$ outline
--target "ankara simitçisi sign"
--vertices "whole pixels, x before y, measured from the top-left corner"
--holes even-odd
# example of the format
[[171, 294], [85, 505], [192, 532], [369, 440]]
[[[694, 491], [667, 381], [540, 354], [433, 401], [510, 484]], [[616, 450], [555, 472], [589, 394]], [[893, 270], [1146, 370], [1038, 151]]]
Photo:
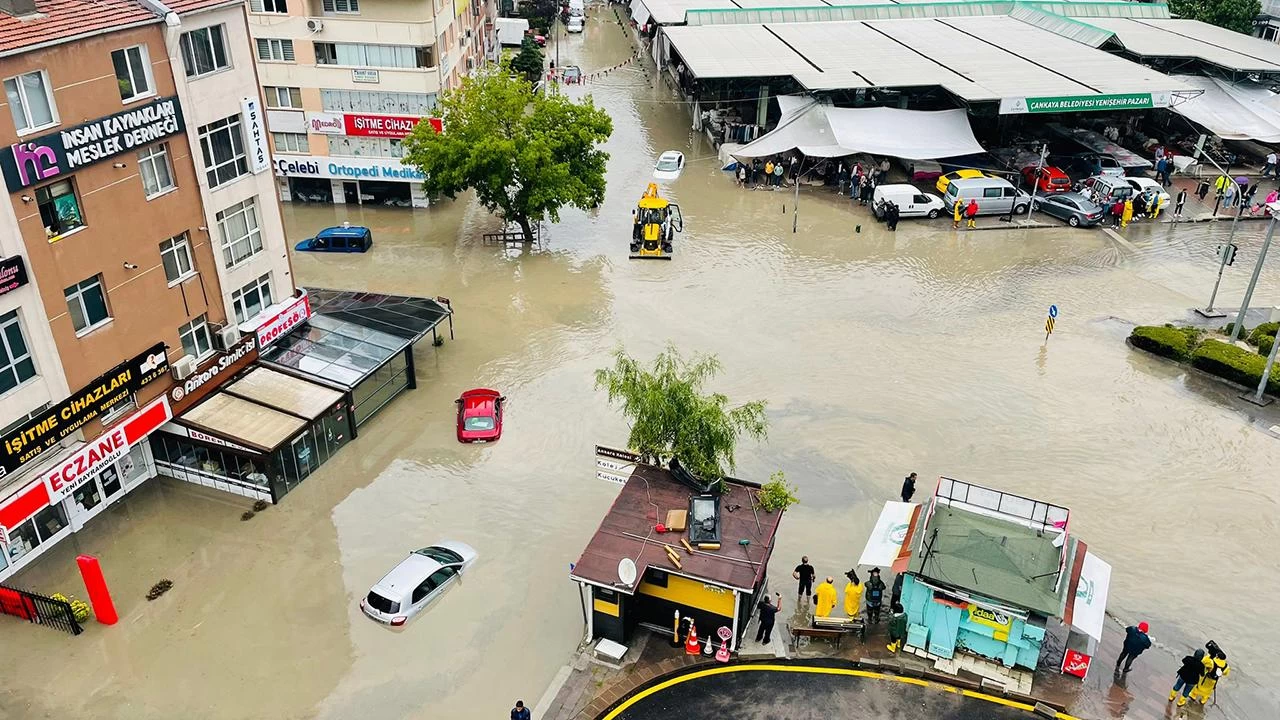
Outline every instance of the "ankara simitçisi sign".
[[29, 280], [23, 259], [20, 255], [7, 258], [0, 259], [0, 297], [27, 284]]
[[185, 128], [180, 106], [176, 97], [156, 99], [144, 105], [53, 133], [21, 141], [0, 152], [0, 170], [10, 191], [15, 191], [135, 149], [182, 132]]
[[184, 381], [177, 382], [167, 393], [174, 415], [179, 415], [206, 397], [242, 369], [250, 364], [258, 358], [257, 335], [251, 334], [242, 337], [240, 341], [225, 352], [198, 367], [194, 373]]
[[161, 342], [139, 355], [120, 364], [68, 398], [42, 412], [0, 439], [0, 478], [12, 472], [75, 432], [111, 407], [155, 380], [165, 375], [169, 367], [164, 343]]
[[291, 302], [280, 312], [262, 324], [256, 331], [257, 348], [265, 348], [282, 337], [295, 327], [307, 320], [311, 315], [308, 295], [302, 295]]

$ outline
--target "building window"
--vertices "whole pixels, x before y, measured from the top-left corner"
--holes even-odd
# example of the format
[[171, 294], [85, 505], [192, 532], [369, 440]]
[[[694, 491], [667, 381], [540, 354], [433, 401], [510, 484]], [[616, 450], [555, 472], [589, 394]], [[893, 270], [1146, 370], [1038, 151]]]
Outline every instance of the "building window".
[[180, 46], [182, 52], [186, 77], [195, 78], [226, 69], [230, 66], [229, 59], [225, 44], [223, 25], [215, 25], [183, 33], [180, 38]]
[[391, 157], [398, 158], [403, 157], [403, 145], [401, 141], [396, 139], [360, 137], [352, 136], [329, 136], [328, 141], [330, 154], [337, 156], [376, 157]]
[[221, 237], [221, 244], [225, 266], [230, 268], [261, 251], [263, 247], [256, 210], [256, 198], [250, 198], [218, 212], [216, 217]]
[[173, 179], [173, 175], [167, 154], [168, 147], [166, 143], [161, 143], [142, 150], [137, 153], [139, 172], [143, 182], [146, 196], [149, 199], [176, 187]]
[[304, 133], [293, 133], [273, 132], [272, 135], [274, 147], [277, 152], [286, 153], [309, 153], [309, 144], [308, 135]]
[[168, 283], [174, 283], [195, 274], [191, 250], [188, 235], [185, 233], [166, 240], [160, 244], [160, 251], [162, 263]]
[[12, 311], [0, 316], [0, 394], [6, 393], [36, 375], [35, 366], [24, 337], [16, 311]]
[[215, 188], [240, 176], [248, 173], [248, 169], [240, 120], [238, 115], [234, 115], [198, 128], [201, 149], [209, 187]]
[[113, 51], [111, 55], [121, 99], [125, 102], [154, 94], [150, 73], [149, 57], [145, 46], [140, 45]]
[[237, 323], [242, 323], [256, 315], [273, 302], [270, 284], [270, 273], [267, 273], [232, 294], [233, 307]]
[[74, 328], [78, 335], [110, 320], [101, 276], [94, 276], [68, 288], [64, 291]]
[[184, 353], [199, 359], [207, 355], [213, 351], [211, 335], [207, 323], [207, 315], [202, 315], [181, 326], [178, 331], [179, 337]]
[[46, 231], [47, 238], [52, 242], [72, 231], [85, 225], [73, 184], [71, 180], [62, 180], [36, 189], [35, 194], [40, 215]]
[[358, 0], [322, 0], [322, 5], [324, 13], [342, 13], [359, 14], [359, 5]]
[[286, 0], [250, 0], [250, 6], [251, 12], [258, 13], [268, 13], [287, 14]]
[[290, 87], [264, 86], [267, 108], [290, 109], [302, 109], [302, 102], [300, 94], [300, 88]]
[[258, 38], [256, 41], [258, 58], [264, 61], [291, 62], [295, 60], [293, 44], [292, 39], [274, 39]]
[[319, 43], [315, 43], [317, 63], [361, 67], [412, 68], [424, 68], [434, 66], [433, 51], [431, 47], [421, 48], [409, 46], [360, 44], [352, 43]]
[[28, 422], [40, 416], [51, 404], [47, 402], [29, 412], [19, 417], [14, 421], [8, 425], [0, 429], [0, 437], [5, 436], [12, 432], [17, 430]]
[[334, 112], [365, 112], [415, 115], [421, 117], [434, 111], [437, 103], [437, 95], [433, 93], [418, 93], [321, 89], [322, 110]]
[[8, 78], [3, 83], [7, 99], [15, 126], [19, 134], [27, 133], [57, 124], [58, 120], [48, 78], [43, 69]]

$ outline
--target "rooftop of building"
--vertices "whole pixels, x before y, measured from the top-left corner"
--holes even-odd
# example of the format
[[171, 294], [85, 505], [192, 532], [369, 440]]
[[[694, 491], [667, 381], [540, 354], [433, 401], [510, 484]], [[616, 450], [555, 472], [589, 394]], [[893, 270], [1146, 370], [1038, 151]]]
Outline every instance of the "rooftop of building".
[[[753, 509], [757, 485], [726, 479], [720, 501], [720, 550], [690, 553], [683, 549], [680, 540], [688, 537], [686, 532], [655, 533], [654, 525], [665, 521], [668, 510], [689, 510], [691, 497], [699, 495], [689, 487], [678, 482], [667, 469], [640, 464], [628, 479], [572, 570], [571, 576], [630, 594], [635, 588], [620, 582], [618, 567], [622, 559], [629, 558], [636, 564], [638, 583], [649, 567], [722, 586], [746, 590], [754, 589], [769, 558], [782, 513]], [[664, 544], [677, 549], [682, 568], [677, 569], [664, 550]]]
[[[71, 41], [84, 37], [118, 31], [163, 21], [163, 15], [159, 6], [136, 0], [0, 0], [0, 57], [13, 56], [45, 46]], [[235, 6], [241, 4], [239, 0], [174, 0], [163, 5], [174, 12], [183, 15], [224, 6]]]

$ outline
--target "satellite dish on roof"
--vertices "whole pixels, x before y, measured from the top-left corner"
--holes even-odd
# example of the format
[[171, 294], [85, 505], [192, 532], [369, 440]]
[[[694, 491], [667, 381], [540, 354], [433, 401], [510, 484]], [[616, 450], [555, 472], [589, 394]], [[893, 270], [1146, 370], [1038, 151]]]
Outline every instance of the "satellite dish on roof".
[[619, 579], [625, 586], [630, 586], [635, 583], [637, 575], [637, 569], [634, 561], [629, 558], [622, 558], [618, 564], [618, 573]]

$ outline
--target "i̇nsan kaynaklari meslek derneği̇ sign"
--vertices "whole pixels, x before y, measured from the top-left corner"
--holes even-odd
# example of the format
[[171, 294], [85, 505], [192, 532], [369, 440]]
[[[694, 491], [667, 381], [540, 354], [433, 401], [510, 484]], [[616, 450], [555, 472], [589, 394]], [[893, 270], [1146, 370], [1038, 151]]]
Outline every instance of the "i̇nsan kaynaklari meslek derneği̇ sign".
[[177, 97], [156, 99], [145, 105], [98, 119], [57, 132], [16, 143], [0, 153], [0, 167], [7, 187], [12, 192], [141, 147], [184, 131], [184, 123]]

